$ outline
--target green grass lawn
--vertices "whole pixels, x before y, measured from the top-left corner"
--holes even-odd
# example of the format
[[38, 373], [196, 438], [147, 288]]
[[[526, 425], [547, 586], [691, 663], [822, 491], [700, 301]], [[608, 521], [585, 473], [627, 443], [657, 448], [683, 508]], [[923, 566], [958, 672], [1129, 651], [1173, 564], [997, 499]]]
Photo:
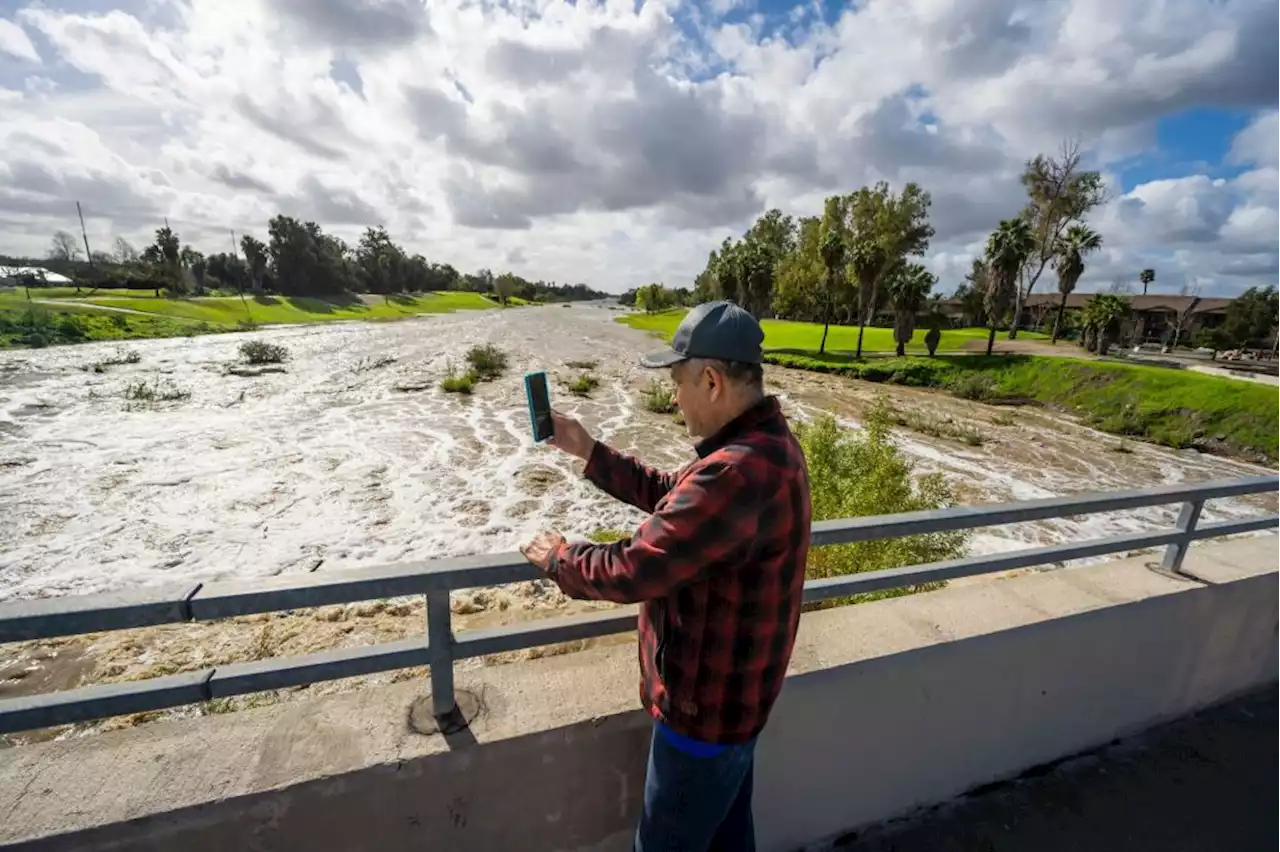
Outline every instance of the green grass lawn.
[[765, 360], [781, 366], [838, 374], [862, 380], [944, 389], [965, 398], [1006, 403], [1032, 402], [1071, 411], [1102, 431], [1139, 438], [1175, 448], [1194, 447], [1257, 461], [1275, 462], [1280, 421], [1280, 388], [1190, 371], [1151, 366], [1119, 364], [1073, 358], [1018, 355], [960, 355], [924, 357], [857, 359], [829, 353], [820, 357], [815, 353], [771, 352]]
[[[30, 292], [32, 299], [50, 299], [79, 298], [89, 296], [92, 288], [88, 287], [83, 287], [78, 290], [74, 287], [33, 287]], [[100, 289], [93, 293], [94, 296], [110, 296], [126, 298], [142, 298], [155, 299], [154, 290], [148, 289], [122, 289]], [[19, 288], [18, 292], [25, 295], [23, 289]]]
[[493, 308], [497, 304], [479, 293], [450, 292], [410, 296], [396, 296], [370, 304], [353, 297], [337, 300], [308, 297], [258, 296], [175, 299], [95, 297], [86, 301], [105, 307], [114, 307], [233, 326], [243, 322], [260, 324], [309, 323], [337, 320], [387, 320], [422, 314]]
[[[816, 351], [821, 343], [823, 328], [821, 324], [781, 320], [767, 319], [760, 322], [765, 333], [764, 345], [768, 349], [811, 350]], [[680, 309], [651, 314], [635, 313], [619, 317], [616, 321], [637, 329], [651, 332], [669, 340], [687, 311]], [[943, 329], [938, 351], [955, 351], [963, 349], [967, 342], [975, 339], [986, 340], [989, 331], [983, 328]], [[829, 330], [826, 348], [828, 352], [856, 352], [859, 328], [850, 326], [832, 325]], [[891, 352], [896, 350], [892, 329], [868, 327], [865, 331], [863, 352]], [[923, 340], [926, 329], [918, 329], [906, 350], [914, 352], [928, 352]], [[1022, 331], [1019, 336], [1026, 339], [1046, 339], [1047, 335]]]
[[0, 293], [0, 348], [19, 346], [37, 346], [105, 340], [122, 340], [179, 336], [223, 330], [195, 320], [155, 315], [139, 315], [103, 310], [88, 305], [72, 303], [55, 306], [31, 303], [20, 293]]
[[[76, 334], [65, 325], [40, 336], [49, 343], [164, 337], [235, 330], [247, 323], [257, 324], [311, 323], [335, 320], [394, 320], [416, 315], [493, 308], [498, 304], [484, 295], [465, 292], [432, 293], [416, 296], [401, 295], [369, 304], [354, 295], [332, 300], [308, 297], [247, 296], [226, 296], [183, 299], [155, 298], [150, 291], [113, 291], [113, 295], [74, 299], [61, 296], [56, 304], [28, 302], [22, 289], [0, 293], [0, 346], [22, 345], [35, 327], [26, 321], [29, 312], [36, 312], [43, 324], [60, 322], [63, 317], [73, 317], [82, 327], [83, 335]], [[72, 288], [44, 288], [38, 298], [56, 298], [48, 294]]]

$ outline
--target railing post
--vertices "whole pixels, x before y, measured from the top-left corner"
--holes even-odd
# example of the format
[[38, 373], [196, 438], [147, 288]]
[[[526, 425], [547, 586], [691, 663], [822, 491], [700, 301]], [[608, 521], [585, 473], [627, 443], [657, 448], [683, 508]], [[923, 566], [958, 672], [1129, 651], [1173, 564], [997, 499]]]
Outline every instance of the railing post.
[[[1177, 541], [1167, 546], [1160, 566], [1162, 571], [1174, 574], [1180, 574], [1183, 561], [1190, 543], [1189, 535], [1185, 535]], [[1203, 500], [1183, 503], [1175, 528], [1180, 532], [1186, 534], [1194, 531], [1203, 506]]]
[[453, 672], [453, 647], [454, 639], [451, 627], [450, 595], [448, 588], [433, 588], [427, 594], [428, 633], [430, 659], [430, 676], [432, 688], [432, 703], [433, 715], [439, 720], [452, 715], [456, 707]]

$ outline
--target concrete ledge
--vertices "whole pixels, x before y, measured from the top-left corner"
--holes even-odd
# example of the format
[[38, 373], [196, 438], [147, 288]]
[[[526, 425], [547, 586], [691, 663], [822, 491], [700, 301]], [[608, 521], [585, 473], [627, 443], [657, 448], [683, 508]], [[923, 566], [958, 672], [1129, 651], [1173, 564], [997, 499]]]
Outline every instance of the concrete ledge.
[[[786, 690], [760, 747], [756, 803], [761, 850], [786, 850], [899, 814], [1274, 681], [1277, 669], [1276, 538], [1264, 536], [1194, 547], [1186, 565], [1210, 585], [1162, 577], [1143, 567], [1150, 557], [998, 580], [806, 616]], [[410, 683], [216, 717], [173, 721], [88, 738], [0, 750], [0, 842], [34, 850], [365, 850], [626, 850], [639, 803], [649, 726], [637, 707], [635, 650], [629, 646], [458, 672], [458, 686], [479, 694], [485, 709], [468, 733], [450, 738], [417, 735], [407, 725], [408, 710], [425, 685]]]

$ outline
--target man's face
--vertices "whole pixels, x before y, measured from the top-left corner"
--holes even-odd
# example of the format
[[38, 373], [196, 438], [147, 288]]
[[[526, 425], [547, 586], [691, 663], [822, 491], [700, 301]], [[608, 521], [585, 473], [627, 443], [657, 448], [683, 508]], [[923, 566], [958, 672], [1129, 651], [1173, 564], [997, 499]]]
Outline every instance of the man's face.
[[725, 399], [724, 377], [713, 368], [696, 361], [685, 361], [671, 367], [671, 376], [676, 388], [675, 401], [685, 419], [687, 431], [691, 437], [703, 438], [708, 436], [707, 428], [718, 421], [714, 414]]

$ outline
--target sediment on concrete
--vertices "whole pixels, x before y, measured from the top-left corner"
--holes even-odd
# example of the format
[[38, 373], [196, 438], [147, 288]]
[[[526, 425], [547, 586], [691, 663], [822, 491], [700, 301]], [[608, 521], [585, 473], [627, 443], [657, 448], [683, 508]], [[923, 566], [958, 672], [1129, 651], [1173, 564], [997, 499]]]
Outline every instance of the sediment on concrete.
[[[1273, 535], [1194, 547], [1186, 565], [1201, 581], [1171, 579], [1148, 570], [1149, 556], [1099, 565], [1024, 575], [805, 616], [788, 684], [757, 752], [756, 811], [761, 850], [790, 850], [898, 815], [1257, 688], [1276, 679], [1277, 582]], [[418, 735], [407, 720], [426, 685], [412, 682], [221, 716], [169, 721], [77, 740], [37, 744], [0, 751], [0, 842], [34, 850], [419, 850], [627, 850], [640, 799], [650, 722], [637, 708], [634, 648], [607, 647], [524, 663], [458, 673], [458, 686], [475, 694], [482, 711], [469, 730], [447, 737]]]

